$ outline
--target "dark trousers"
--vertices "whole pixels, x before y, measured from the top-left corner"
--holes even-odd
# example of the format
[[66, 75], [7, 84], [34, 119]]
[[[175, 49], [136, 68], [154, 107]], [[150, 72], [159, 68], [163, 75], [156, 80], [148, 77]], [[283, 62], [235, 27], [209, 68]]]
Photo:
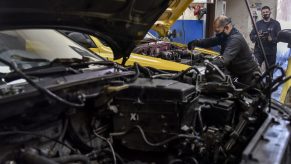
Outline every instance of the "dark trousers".
[[[277, 47], [265, 47], [265, 50], [266, 56], [269, 66], [272, 66], [276, 64], [276, 59]], [[265, 61], [262, 51], [261, 52], [260, 48], [256, 47], [254, 53], [255, 56], [259, 64], [259, 66], [261, 66], [263, 62], [264, 61]]]
[[255, 83], [257, 79], [261, 74], [261, 72], [259, 68], [256, 68], [256, 69], [248, 73], [242, 74], [235, 76], [238, 78], [238, 82], [239, 82], [246, 85], [251, 85], [255, 84]]

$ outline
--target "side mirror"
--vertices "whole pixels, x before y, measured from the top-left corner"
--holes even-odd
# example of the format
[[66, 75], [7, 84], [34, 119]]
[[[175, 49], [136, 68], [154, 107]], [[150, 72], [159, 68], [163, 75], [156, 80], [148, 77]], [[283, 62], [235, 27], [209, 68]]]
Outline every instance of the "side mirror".
[[95, 45], [88, 35], [82, 33], [76, 32], [72, 32], [66, 35], [68, 36], [68, 37], [74, 41], [78, 43], [84, 47], [87, 48], [93, 48], [97, 47]]
[[288, 48], [291, 48], [291, 29], [286, 29], [282, 30], [278, 33], [277, 38], [277, 42], [281, 42], [288, 43]]

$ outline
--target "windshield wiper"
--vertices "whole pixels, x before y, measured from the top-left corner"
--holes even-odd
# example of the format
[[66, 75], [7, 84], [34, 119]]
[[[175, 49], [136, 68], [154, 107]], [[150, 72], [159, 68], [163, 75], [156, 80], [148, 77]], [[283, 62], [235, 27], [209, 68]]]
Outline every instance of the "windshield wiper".
[[91, 59], [87, 57], [83, 57], [82, 59], [75, 58], [65, 59], [59, 58], [55, 59], [49, 63], [51, 64], [49, 65], [57, 65], [59, 64], [70, 67], [75, 69], [88, 68], [89, 65], [93, 65], [108, 66], [113, 67], [117, 69], [123, 70], [127, 70], [127, 69], [114, 62], [110, 61], [103, 60], [99, 61], [95, 61], [89, 60]]
[[18, 55], [13, 55], [9, 58], [19, 60], [19, 61], [30, 62], [45, 62], [50, 63], [50, 61], [46, 59], [40, 58], [31, 58], [25, 57]]
[[10, 59], [12, 59], [24, 62], [34, 62], [45, 63], [49, 63], [46, 65], [52, 65], [56, 64], [69, 65], [76, 63], [80, 63], [89, 62], [90, 60], [90, 58], [82, 56], [81, 60], [80, 58], [55, 58], [55, 59], [51, 61], [47, 59], [39, 58], [30, 58], [18, 55], [12, 55], [11, 54]]

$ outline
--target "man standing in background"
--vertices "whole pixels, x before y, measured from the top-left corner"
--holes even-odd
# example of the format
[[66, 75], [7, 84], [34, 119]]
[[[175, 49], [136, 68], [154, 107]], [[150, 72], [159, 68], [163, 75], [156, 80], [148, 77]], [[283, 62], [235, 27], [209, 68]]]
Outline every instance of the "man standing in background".
[[261, 66], [264, 60], [265, 60], [258, 41], [259, 37], [261, 39], [266, 55], [269, 66], [275, 65], [276, 61], [277, 43], [277, 35], [278, 33], [281, 29], [280, 23], [274, 19], [270, 18], [271, 12], [270, 7], [268, 6], [263, 6], [261, 10], [261, 14], [263, 19], [257, 22], [256, 24], [259, 34], [259, 36], [257, 36], [255, 30], [253, 29], [250, 34], [250, 38], [253, 43], [255, 43], [254, 52], [254, 54], [260, 66]]

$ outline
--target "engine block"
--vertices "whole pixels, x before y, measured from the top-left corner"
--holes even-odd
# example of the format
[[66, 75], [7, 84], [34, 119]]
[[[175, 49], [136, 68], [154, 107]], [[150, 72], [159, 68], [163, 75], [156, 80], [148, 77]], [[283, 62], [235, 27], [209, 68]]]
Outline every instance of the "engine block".
[[134, 127], [138, 125], [143, 129], [146, 136], [151, 142], [158, 142], [170, 137], [174, 134], [179, 134], [182, 126], [191, 124], [191, 120], [187, 119], [191, 114], [191, 112], [186, 104], [187, 103], [191, 102], [192, 98], [195, 93], [194, 87], [190, 85], [172, 80], [144, 79], [139, 79], [126, 90], [117, 96], [115, 102], [118, 104], [119, 114], [114, 117], [114, 132], [127, 132], [122, 138], [121, 143], [127, 147], [132, 149], [153, 151], [156, 150], [161, 150], [162, 147], [154, 148], [146, 144], [143, 139], [140, 132], [136, 129]]

